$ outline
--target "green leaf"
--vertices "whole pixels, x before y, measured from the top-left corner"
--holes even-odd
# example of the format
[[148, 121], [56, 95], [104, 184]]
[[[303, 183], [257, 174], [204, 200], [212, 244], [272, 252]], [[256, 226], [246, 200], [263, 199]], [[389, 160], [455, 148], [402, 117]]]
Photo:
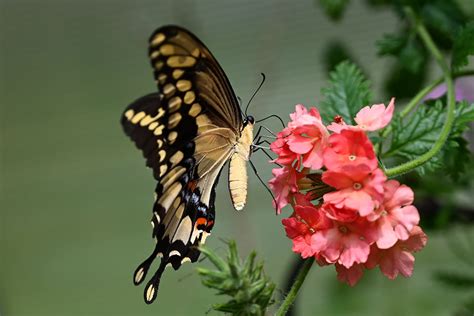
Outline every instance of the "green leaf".
[[[438, 138], [444, 124], [446, 112], [442, 100], [437, 100], [433, 103], [420, 105], [417, 110], [410, 118], [403, 120], [397, 115], [392, 121], [392, 137], [389, 149], [382, 154], [382, 158], [396, 157], [402, 160], [412, 160], [427, 152]], [[432, 172], [438, 169], [442, 169], [444, 173], [456, 178], [464, 171], [466, 165], [470, 159], [470, 154], [467, 141], [463, 138], [462, 134], [468, 127], [468, 123], [472, 121], [474, 109], [474, 104], [469, 104], [466, 102], [457, 103], [453, 128], [445, 145], [438, 155], [434, 157], [428, 162], [416, 169], [419, 174], [423, 175], [427, 172]]]
[[213, 252], [209, 249], [205, 247], [199, 250], [203, 253], [217, 268], [221, 270], [225, 270], [226, 266], [226, 262]]
[[319, 2], [321, 6], [329, 17], [334, 20], [339, 20], [344, 12], [346, 8], [349, 1], [347, 0], [319, 0]]
[[322, 89], [323, 100], [320, 106], [322, 112], [322, 116], [326, 123], [331, 123], [336, 115], [340, 115], [347, 124], [354, 124], [353, 118], [362, 107], [370, 104], [371, 97], [370, 82], [364, 76], [357, 66], [347, 61], [343, 61], [330, 73], [329, 86]]
[[474, 20], [465, 26], [458, 34], [455, 39], [452, 57], [451, 64], [453, 69], [458, 69], [464, 66], [468, 65], [468, 55], [474, 55]]
[[375, 44], [376, 44], [377, 50], [378, 55], [383, 56], [389, 55], [394, 56], [398, 56], [401, 51], [406, 44], [408, 39], [406, 33], [398, 35], [399, 34], [384, 34], [382, 39], [377, 40]]

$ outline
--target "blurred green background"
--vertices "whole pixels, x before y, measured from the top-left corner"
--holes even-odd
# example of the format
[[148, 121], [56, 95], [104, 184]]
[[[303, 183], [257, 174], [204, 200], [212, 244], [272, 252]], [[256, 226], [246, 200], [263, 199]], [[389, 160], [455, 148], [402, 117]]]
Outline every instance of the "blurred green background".
[[[120, 115], [127, 104], [142, 95], [155, 90], [147, 55], [147, 38], [157, 26], [172, 23], [187, 27], [203, 40], [221, 63], [239, 96], [246, 102], [260, 81], [260, 72], [266, 73], [267, 81], [248, 111], [258, 118], [273, 112], [286, 118], [296, 103], [316, 105], [320, 99], [320, 89], [328, 78], [323, 57], [326, 48], [337, 39], [346, 44], [374, 83], [376, 101], [385, 102], [389, 97], [381, 92], [381, 79], [392, 61], [377, 58], [373, 41], [397, 27], [397, 18], [389, 11], [378, 11], [354, 1], [343, 20], [338, 25], [330, 21], [313, 1], [260, 1], [162, 0], [144, 1], [3, 0], [1, 4], [0, 32], [1, 36], [1, 120], [0, 315], [201, 315], [207, 313], [211, 304], [223, 299], [201, 285], [193, 264], [186, 264], [178, 272], [168, 271], [162, 280], [157, 302], [150, 306], [145, 305], [142, 297], [143, 287], [135, 288], [132, 283], [132, 272], [153, 248], [149, 220], [153, 198], [154, 182], [141, 154], [124, 135], [119, 124]], [[418, 254], [413, 278], [389, 281], [377, 271], [369, 272], [354, 289], [339, 283], [332, 267], [324, 268], [314, 267], [304, 286], [298, 305], [301, 315], [451, 315], [467, 295], [444, 287], [432, 278], [433, 272], [444, 268], [456, 268], [461, 264], [450, 250], [448, 240], [453, 231], [466, 230], [458, 227], [450, 230], [429, 233], [429, 242], [425, 250]], [[270, 197], [255, 177], [251, 175], [249, 201], [245, 211], [238, 213], [232, 209], [223, 173], [217, 196], [217, 223], [207, 244], [224, 254], [225, 246], [219, 238], [236, 239], [242, 254], [255, 248], [266, 263], [266, 270], [282, 291], [284, 277], [295, 257], [280, 223], [282, 216], [275, 216]], [[252, 158], [266, 181], [271, 176], [271, 167], [261, 153]], [[271, 121], [269, 127], [277, 131], [279, 126]]]

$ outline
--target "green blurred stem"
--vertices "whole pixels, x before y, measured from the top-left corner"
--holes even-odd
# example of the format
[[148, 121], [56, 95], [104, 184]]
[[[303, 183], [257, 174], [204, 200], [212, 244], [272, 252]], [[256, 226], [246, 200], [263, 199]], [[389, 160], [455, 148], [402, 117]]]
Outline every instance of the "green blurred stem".
[[431, 149], [427, 152], [416, 159], [392, 168], [386, 169], [385, 172], [388, 177], [394, 177], [408, 172], [420, 166], [428, 161], [436, 155], [441, 150], [447, 139], [451, 131], [454, 122], [455, 114], [455, 104], [454, 85], [452, 75], [448, 65], [423, 24], [419, 21], [411, 7], [405, 7], [404, 9], [406, 14], [413, 24], [418, 34], [428, 50], [430, 51], [443, 72], [443, 77], [447, 87], [447, 110], [446, 118], [440, 136]]
[[315, 260], [313, 256], [310, 258], [306, 259], [297, 276], [295, 279], [293, 284], [290, 290], [282, 304], [280, 306], [276, 314], [274, 315], [281, 316], [285, 315], [295, 300], [298, 292]]

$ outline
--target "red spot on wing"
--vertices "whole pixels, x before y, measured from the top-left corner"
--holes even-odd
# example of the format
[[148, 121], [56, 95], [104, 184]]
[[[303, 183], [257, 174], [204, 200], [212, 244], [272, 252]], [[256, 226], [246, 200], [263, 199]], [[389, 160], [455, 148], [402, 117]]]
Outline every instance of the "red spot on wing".
[[196, 189], [198, 181], [196, 180], [191, 180], [193, 181], [189, 181], [187, 185], [187, 188], [192, 192], [194, 192], [195, 188]]
[[210, 232], [214, 225], [214, 221], [213, 220], [209, 220], [207, 223], [207, 227], [206, 231], [209, 231]]
[[201, 217], [196, 220], [196, 224], [195, 224], [197, 229], [199, 230], [203, 230], [207, 228], [207, 219], [203, 217]]

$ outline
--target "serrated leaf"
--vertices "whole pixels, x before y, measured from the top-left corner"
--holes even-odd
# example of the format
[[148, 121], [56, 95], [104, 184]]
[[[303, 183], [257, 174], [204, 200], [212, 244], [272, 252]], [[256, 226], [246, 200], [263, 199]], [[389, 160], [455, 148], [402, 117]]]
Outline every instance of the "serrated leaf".
[[319, 0], [319, 2], [321, 6], [325, 12], [331, 19], [335, 20], [339, 20], [344, 12], [346, 8], [349, 1], [347, 0]]
[[329, 86], [322, 89], [323, 100], [320, 105], [323, 119], [326, 123], [331, 123], [336, 115], [340, 115], [347, 124], [354, 124], [353, 120], [358, 111], [363, 107], [370, 104], [371, 97], [370, 82], [364, 76], [357, 66], [347, 61], [343, 61], [330, 73]]
[[[407, 161], [414, 160], [431, 149], [433, 145], [439, 137], [445, 120], [446, 110], [441, 100], [437, 100], [433, 103], [420, 105], [416, 111], [410, 118], [403, 120], [397, 115], [392, 121], [392, 137], [389, 149], [382, 154], [382, 158], [397, 157]], [[460, 172], [464, 172], [465, 164], [470, 160], [470, 153], [466, 142], [461, 134], [468, 128], [469, 119], [474, 111], [474, 104], [469, 105], [466, 101], [457, 104], [453, 127], [446, 143], [441, 151], [428, 162], [415, 170], [421, 175], [442, 168], [444, 173], [448, 174], [454, 177], [458, 176]]]
[[202, 284], [210, 288], [217, 290], [217, 295], [226, 295], [232, 298], [225, 303], [217, 304], [213, 305], [213, 309], [230, 313], [234, 315], [259, 315], [263, 316], [266, 309], [273, 302], [271, 299], [275, 286], [263, 273], [263, 263], [255, 264], [256, 253], [252, 252], [246, 260], [242, 261], [238, 253], [235, 241], [230, 241], [226, 244], [228, 245], [227, 262], [220, 258], [215, 252], [208, 248], [204, 247], [200, 248], [205, 255], [212, 259], [212, 262], [219, 270], [211, 270], [202, 268], [198, 268], [199, 274], [203, 277]]
[[459, 33], [456, 37], [454, 43], [452, 58], [451, 63], [453, 69], [458, 69], [464, 66], [468, 65], [468, 56], [474, 55], [474, 20], [465, 26]]

